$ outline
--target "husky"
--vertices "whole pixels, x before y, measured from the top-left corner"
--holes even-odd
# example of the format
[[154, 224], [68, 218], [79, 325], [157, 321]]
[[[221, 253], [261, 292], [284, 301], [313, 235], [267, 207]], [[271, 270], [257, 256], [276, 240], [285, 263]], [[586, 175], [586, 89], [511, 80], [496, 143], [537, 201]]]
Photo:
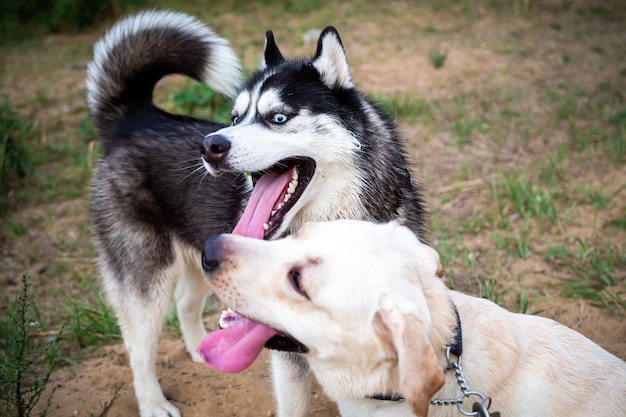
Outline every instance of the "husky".
[[164, 397], [156, 375], [156, 360], [158, 337], [174, 296], [181, 329], [187, 349], [195, 361], [201, 360], [195, 349], [206, 334], [202, 319], [202, 311], [209, 289], [203, 278], [200, 265], [202, 244], [210, 234], [231, 231], [241, 213], [249, 192], [249, 181], [243, 173], [233, 171], [218, 177], [209, 176], [203, 168], [199, 151], [201, 141], [206, 134], [225, 126], [213, 122], [169, 114], [154, 105], [152, 98], [154, 86], [164, 76], [179, 73], [203, 82], [228, 96], [235, 96], [242, 84], [239, 61], [227, 42], [193, 17], [179, 13], [163, 11], [149, 11], [121, 20], [94, 46], [94, 58], [89, 64], [86, 86], [88, 107], [101, 142], [103, 154], [94, 177], [91, 201], [91, 219], [95, 236], [95, 243], [105, 296], [117, 316], [133, 373], [135, 391], [141, 417], [179, 417], [181, 412]]
[[[232, 233], [258, 239], [271, 240], [296, 232], [305, 222], [344, 219], [362, 220], [379, 223], [396, 220], [412, 231], [420, 240], [424, 240], [426, 225], [424, 203], [418, 187], [412, 180], [407, 161], [407, 157], [393, 121], [377, 104], [358, 91], [351, 77], [346, 53], [337, 30], [328, 26], [320, 35], [315, 54], [311, 59], [285, 59], [277, 46], [272, 31], [267, 32], [260, 67], [248, 80], [236, 98], [232, 112], [232, 125], [208, 134], [202, 142], [204, 164], [208, 172], [216, 176], [246, 172], [251, 176], [254, 186], [245, 210]], [[264, 345], [272, 351], [272, 370], [278, 417], [300, 417], [308, 414], [312, 375], [306, 358], [298, 354], [304, 347], [285, 335], [274, 335]], [[255, 354], [243, 355], [234, 344], [247, 343], [261, 331], [253, 322], [249, 322], [246, 332], [229, 331], [228, 320], [246, 320], [227, 313], [223, 322], [225, 329], [211, 334], [202, 342], [203, 350], [216, 348], [222, 351], [222, 359], [216, 367], [226, 372], [240, 372], [254, 360]]]

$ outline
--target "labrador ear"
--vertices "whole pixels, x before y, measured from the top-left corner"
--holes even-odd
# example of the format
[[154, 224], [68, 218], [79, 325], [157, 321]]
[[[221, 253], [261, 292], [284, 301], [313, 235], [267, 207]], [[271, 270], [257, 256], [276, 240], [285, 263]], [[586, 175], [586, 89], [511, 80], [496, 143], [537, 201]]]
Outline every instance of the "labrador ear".
[[428, 325], [415, 316], [401, 313], [397, 307], [390, 304], [388, 299], [382, 298], [379, 307], [374, 319], [374, 324], [395, 349], [398, 358], [399, 382], [400, 390], [414, 414], [419, 417], [427, 417], [431, 397], [444, 385], [444, 374], [441, 366], [438, 361], [433, 347], [428, 339]]
[[333, 27], [329, 25], [321, 34], [318, 42], [316, 55], [311, 63], [316, 68], [320, 75], [322, 81], [329, 89], [342, 88], [353, 88], [354, 85], [351, 79], [347, 57], [337, 30]]

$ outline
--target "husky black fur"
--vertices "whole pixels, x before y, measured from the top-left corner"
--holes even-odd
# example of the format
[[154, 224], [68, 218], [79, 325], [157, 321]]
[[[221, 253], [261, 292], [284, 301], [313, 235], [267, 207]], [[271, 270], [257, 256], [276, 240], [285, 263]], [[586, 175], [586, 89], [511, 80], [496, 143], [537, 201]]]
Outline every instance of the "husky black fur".
[[162, 416], [180, 417], [179, 410], [166, 400], [160, 388], [155, 369], [158, 336], [175, 294], [181, 327], [187, 348], [197, 362], [201, 359], [194, 350], [206, 333], [201, 315], [208, 289], [200, 268], [200, 251], [207, 236], [232, 230], [250, 190], [244, 174], [235, 172], [216, 177], [208, 175], [202, 166], [199, 149], [202, 137], [225, 126], [213, 122], [169, 114], [154, 105], [152, 99], [154, 84], [169, 74], [179, 73], [206, 83], [229, 96], [234, 96], [240, 87], [240, 66], [237, 58], [226, 42], [194, 18], [180, 13], [151, 11], [124, 19], [115, 25], [94, 47], [94, 57], [88, 67], [87, 98], [91, 116], [102, 144], [103, 155], [95, 174], [91, 203], [91, 217], [106, 299], [115, 310], [129, 354], [140, 412], [143, 417]]
[[[206, 169], [213, 174], [251, 172], [255, 184], [248, 206], [233, 232], [264, 239], [272, 239], [297, 230], [304, 222], [353, 219], [381, 222], [396, 220], [409, 227], [420, 239], [424, 240], [425, 224], [425, 208], [418, 189], [412, 181], [405, 154], [393, 121], [378, 105], [357, 90], [351, 78], [345, 51], [337, 31], [329, 26], [320, 35], [316, 53], [311, 59], [285, 59], [276, 45], [272, 32], [267, 32], [263, 58], [259, 70], [253, 74], [235, 100], [232, 116], [233, 125], [210, 134], [202, 141]], [[290, 353], [274, 352], [272, 358], [273, 377], [279, 417], [301, 417], [308, 413], [310, 379], [305, 356], [289, 352], [299, 350], [287, 337], [274, 337], [265, 346]]]

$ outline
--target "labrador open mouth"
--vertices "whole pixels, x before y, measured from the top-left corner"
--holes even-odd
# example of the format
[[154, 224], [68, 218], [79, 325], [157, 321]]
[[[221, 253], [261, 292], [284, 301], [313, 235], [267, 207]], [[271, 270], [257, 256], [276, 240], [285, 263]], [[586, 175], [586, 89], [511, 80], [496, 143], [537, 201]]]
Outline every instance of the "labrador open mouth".
[[284, 351], [306, 353], [308, 348], [292, 337], [262, 324], [243, 317], [231, 310], [227, 310], [220, 316], [220, 330], [212, 332], [204, 338], [197, 350], [206, 364], [217, 370], [232, 373], [238, 373], [248, 368], [258, 356], [264, 347]]
[[233, 231], [234, 234], [268, 240], [272, 239], [281, 226], [285, 216], [293, 207], [301, 196], [311, 180], [315, 171], [315, 163], [312, 159], [303, 157], [283, 160], [268, 169], [261, 172], [251, 173], [254, 184], [253, 190], [243, 215]]

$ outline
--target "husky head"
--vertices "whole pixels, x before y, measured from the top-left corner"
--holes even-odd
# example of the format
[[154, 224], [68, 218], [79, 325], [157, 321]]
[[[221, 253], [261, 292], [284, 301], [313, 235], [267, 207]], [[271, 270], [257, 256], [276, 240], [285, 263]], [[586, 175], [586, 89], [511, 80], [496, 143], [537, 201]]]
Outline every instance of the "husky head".
[[212, 174], [231, 171], [250, 173], [254, 186], [248, 205], [234, 233], [258, 238], [271, 239], [298, 228], [304, 221], [324, 221], [342, 218], [366, 219], [367, 213], [359, 197], [363, 181], [361, 170], [354, 159], [363, 145], [361, 129], [371, 136], [376, 134], [364, 125], [376, 113], [355, 89], [351, 78], [346, 55], [338, 33], [333, 27], [328, 27], [320, 35], [315, 56], [310, 59], [285, 59], [276, 44], [271, 30], [266, 33], [264, 52], [259, 69], [252, 76], [236, 99], [232, 113], [232, 125], [206, 136], [201, 147], [205, 167]]

